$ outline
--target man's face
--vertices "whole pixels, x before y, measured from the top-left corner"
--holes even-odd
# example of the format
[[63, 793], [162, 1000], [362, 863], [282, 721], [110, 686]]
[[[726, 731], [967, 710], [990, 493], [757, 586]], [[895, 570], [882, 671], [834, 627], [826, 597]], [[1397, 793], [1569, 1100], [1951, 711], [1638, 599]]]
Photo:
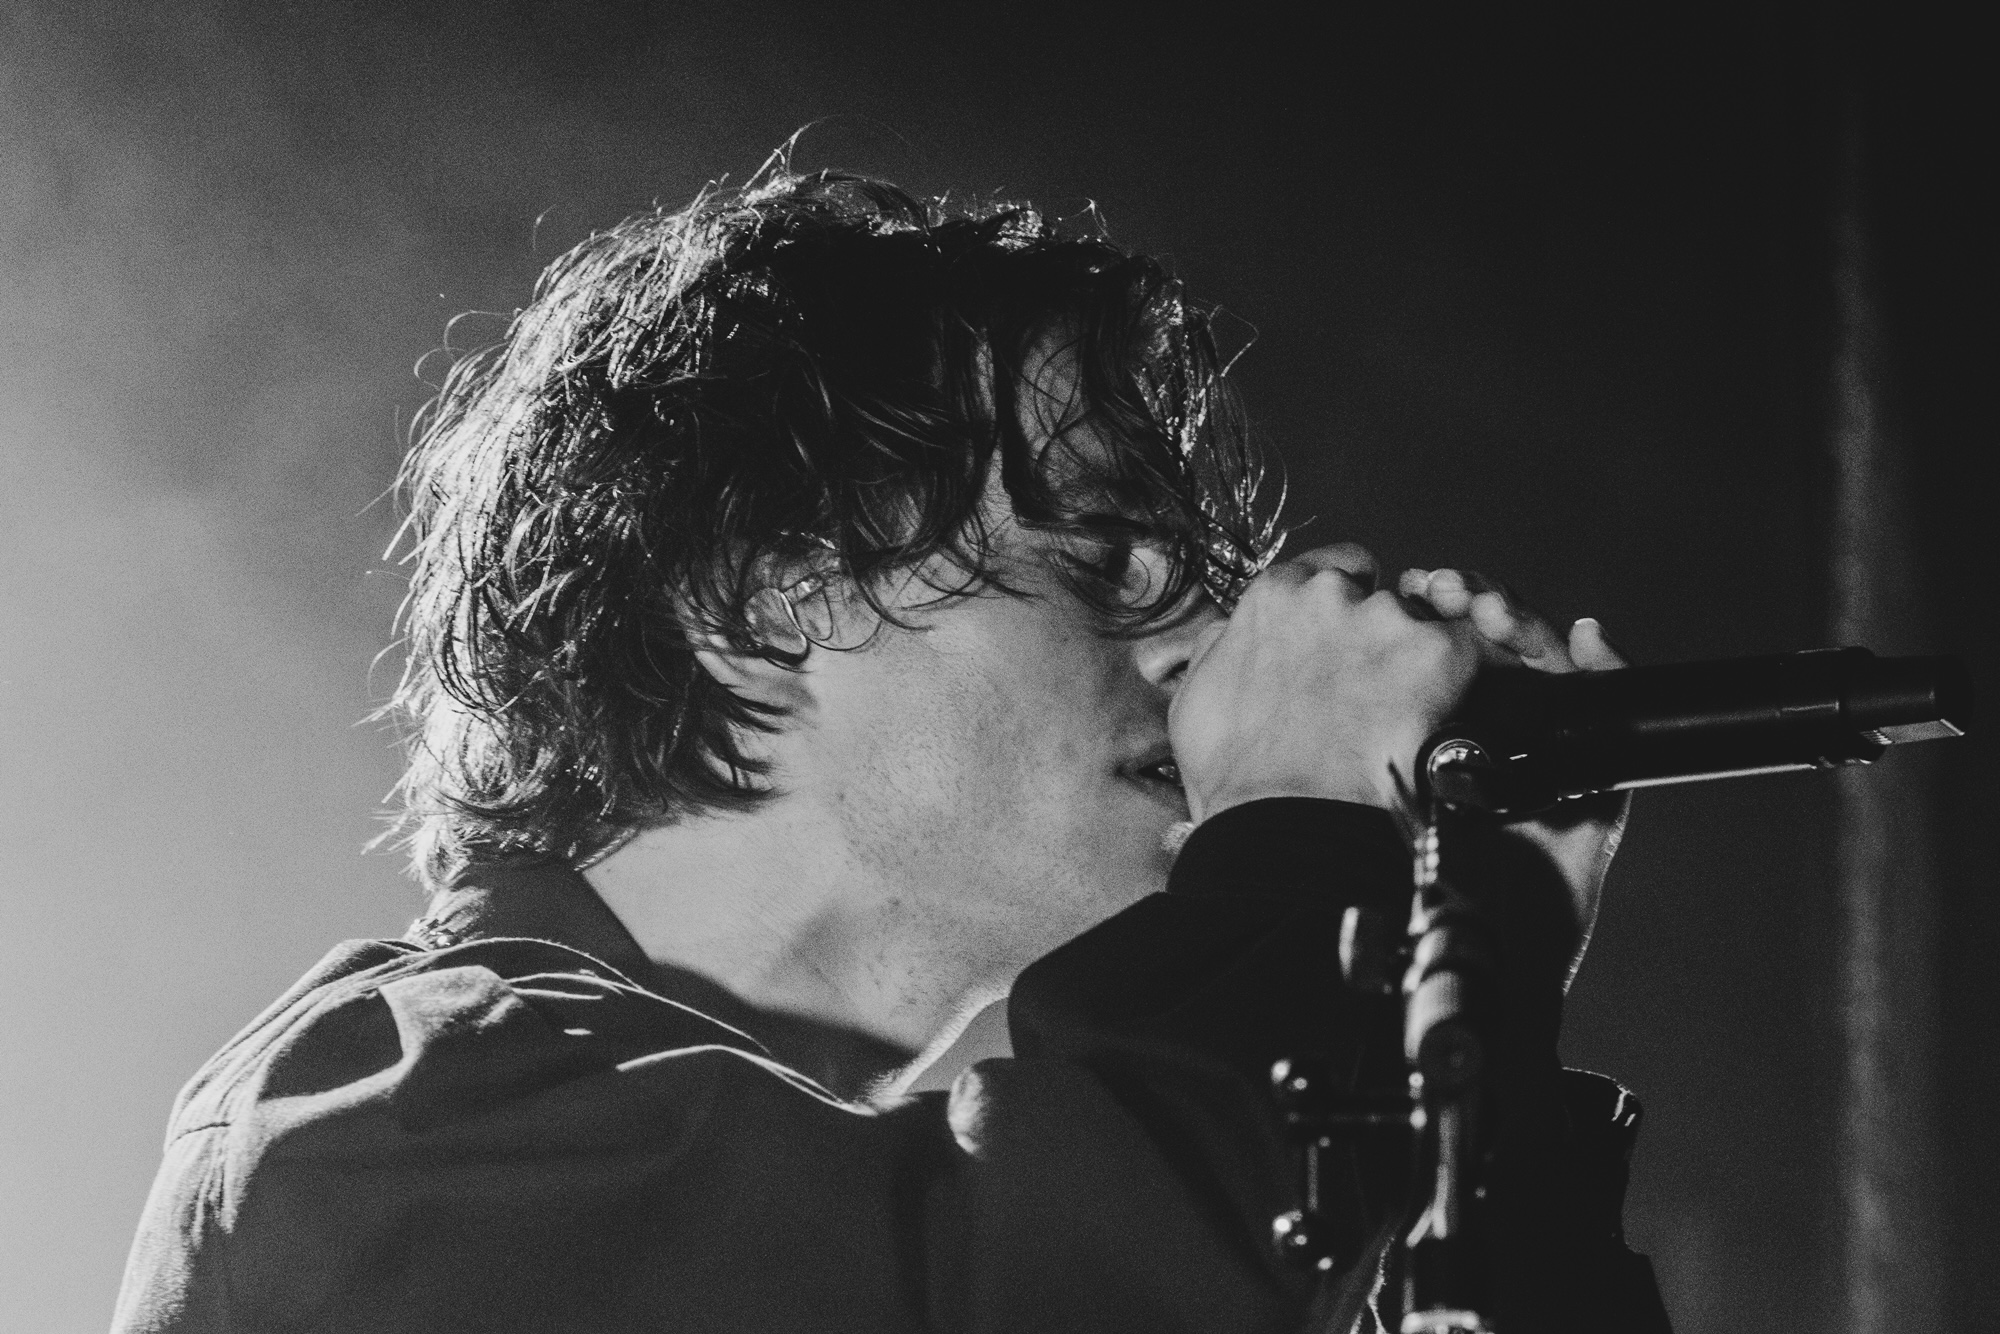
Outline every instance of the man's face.
[[[982, 504], [988, 571], [998, 582], [970, 595], [942, 596], [937, 589], [964, 587], [964, 579], [937, 561], [876, 592], [897, 623], [881, 620], [853, 593], [831, 599], [834, 647], [814, 647], [798, 672], [775, 684], [788, 715], [770, 742], [774, 782], [817, 871], [831, 871], [839, 909], [822, 923], [814, 950], [823, 959], [859, 960], [876, 988], [920, 1014], [1002, 995], [1022, 967], [1163, 885], [1172, 860], [1165, 837], [1189, 813], [1178, 785], [1158, 768], [1169, 760], [1168, 709], [1194, 648], [1221, 613], [1195, 598], [1136, 634], [1119, 632], [1062, 577], [1056, 536], [1018, 523], [995, 464]], [[1041, 467], [1053, 476], [1104, 461], [1110, 445], [1075, 409], [1080, 400], [1074, 362], [1051, 337], [1031, 356], [1016, 403], [1020, 426]], [[1155, 602], [1168, 575], [1166, 554], [1141, 545], [1105, 592], [1138, 604]]]
[[[883, 624], [865, 646], [851, 651], [814, 650], [806, 668], [779, 780], [833, 825], [849, 884], [869, 886], [882, 940], [923, 938], [967, 959], [989, 960], [1000, 987], [1024, 964], [1164, 884], [1170, 860], [1164, 837], [1188, 812], [1177, 787], [1156, 770], [1169, 756], [1166, 711], [1195, 639], [1217, 613], [1196, 609], [1138, 638], [1120, 637], [1062, 581], [1049, 559], [1053, 539], [1005, 520], [993, 534], [997, 570], [1012, 589], [943, 600], [919, 579], [896, 591], [891, 604], [908, 628]], [[1142, 550], [1133, 557], [1131, 587], [1164, 578], [1163, 556]]]

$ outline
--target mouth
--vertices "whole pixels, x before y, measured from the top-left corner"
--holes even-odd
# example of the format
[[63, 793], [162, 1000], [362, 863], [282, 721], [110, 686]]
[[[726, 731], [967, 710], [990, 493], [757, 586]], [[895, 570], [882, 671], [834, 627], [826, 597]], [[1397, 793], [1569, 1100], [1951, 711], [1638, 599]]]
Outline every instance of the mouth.
[[1150, 759], [1125, 767], [1124, 774], [1129, 780], [1158, 796], [1168, 797], [1178, 804], [1185, 803], [1179, 769], [1170, 754], [1161, 754]]

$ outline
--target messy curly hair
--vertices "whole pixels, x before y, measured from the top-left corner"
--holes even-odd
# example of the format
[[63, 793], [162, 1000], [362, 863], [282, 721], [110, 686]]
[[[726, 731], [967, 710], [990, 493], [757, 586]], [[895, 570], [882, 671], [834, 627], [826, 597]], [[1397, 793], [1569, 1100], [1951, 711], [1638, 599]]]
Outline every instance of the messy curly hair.
[[[744, 810], [770, 794], [742, 738], [783, 721], [707, 675], [692, 646], [721, 643], [795, 666], [802, 659], [757, 633], [750, 604], [779, 571], [816, 570], [872, 603], [887, 576], [923, 566], [942, 598], [999, 587], [980, 504], [995, 466], [1019, 522], [1061, 534], [1065, 579], [1121, 632], [1135, 632], [1184, 605], [1197, 587], [1226, 602], [1272, 553], [1276, 524], [1204, 313], [1160, 263], [1016, 204], [950, 210], [864, 176], [832, 171], [794, 175], [779, 157], [737, 189], [709, 188], [684, 209], [648, 211], [590, 237], [550, 266], [498, 345], [460, 359], [417, 422], [401, 479], [409, 512], [403, 539], [412, 585], [401, 616], [406, 668], [388, 708], [410, 735], [398, 824], [421, 879], [438, 885], [476, 861], [586, 858], [631, 831], [700, 811]], [[1019, 406], [1031, 360], [1054, 341], [1075, 368], [1054, 441], [1084, 431], [1094, 447], [1058, 450], [1029, 439]], [[1168, 579], [1136, 604], [1107, 595], [1099, 566], [1143, 541], [1169, 552]]]

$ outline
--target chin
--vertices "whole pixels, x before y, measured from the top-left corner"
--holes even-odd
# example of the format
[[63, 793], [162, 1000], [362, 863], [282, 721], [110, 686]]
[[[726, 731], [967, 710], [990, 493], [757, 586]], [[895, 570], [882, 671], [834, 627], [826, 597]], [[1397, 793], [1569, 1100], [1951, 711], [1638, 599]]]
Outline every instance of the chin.
[[1181, 846], [1192, 828], [1185, 805], [1181, 803], [1176, 808], [1163, 810], [1136, 829], [1130, 842], [1121, 839], [1121, 851], [1129, 858], [1133, 871], [1118, 877], [1127, 883], [1143, 883], [1145, 893], [1165, 890], [1168, 875]]
[[1190, 811], [1184, 793], [1177, 787], [1155, 782], [1140, 782], [1133, 784], [1146, 798], [1147, 818], [1142, 822], [1147, 850], [1158, 862], [1160, 882], [1163, 888], [1166, 872], [1192, 828]]
[[1143, 797], [1147, 805], [1160, 814], [1164, 824], [1186, 821], [1189, 817], [1189, 809], [1185, 794], [1177, 785], [1151, 778], [1135, 777], [1122, 780], [1124, 786]]
[[1055, 846], [1067, 849], [1075, 860], [1060, 870], [1049, 868], [1056, 878], [1077, 885], [1096, 906], [1092, 911], [1107, 916], [1165, 887], [1178, 845], [1173, 832], [1188, 820], [1187, 803], [1177, 788], [1121, 780], [1110, 800], [1097, 803], [1095, 818], [1079, 820], [1082, 811], [1069, 811], [1068, 829]]

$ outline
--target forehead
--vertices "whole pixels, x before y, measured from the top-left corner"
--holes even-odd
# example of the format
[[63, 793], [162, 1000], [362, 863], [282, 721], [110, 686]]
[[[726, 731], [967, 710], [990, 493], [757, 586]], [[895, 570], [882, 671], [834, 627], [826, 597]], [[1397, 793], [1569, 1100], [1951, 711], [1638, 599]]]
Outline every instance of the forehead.
[[[1129, 537], [1142, 540], [1150, 535], [1165, 540], [1164, 534], [1149, 534], [1154, 497], [1141, 496], [1130, 478], [1127, 456], [1136, 448], [1133, 442], [1118, 439], [1107, 417], [1091, 399], [1079, 358], [1076, 335], [1060, 328], [1039, 335], [1028, 348], [1014, 377], [1013, 415], [1031, 466], [1057, 506], [1073, 518], [1085, 513], [1104, 519], [1122, 518], [1134, 525]], [[1164, 485], [1167, 479], [1150, 469], [1156, 485]]]
[[1063, 449], [1066, 457], [1074, 453], [1078, 463], [1105, 466], [1111, 463], [1113, 447], [1091, 420], [1091, 408], [1079, 359], [1077, 335], [1059, 327], [1037, 336], [1025, 351], [1015, 378], [1015, 417], [1038, 463], [1060, 462], [1045, 455], [1051, 444]]

